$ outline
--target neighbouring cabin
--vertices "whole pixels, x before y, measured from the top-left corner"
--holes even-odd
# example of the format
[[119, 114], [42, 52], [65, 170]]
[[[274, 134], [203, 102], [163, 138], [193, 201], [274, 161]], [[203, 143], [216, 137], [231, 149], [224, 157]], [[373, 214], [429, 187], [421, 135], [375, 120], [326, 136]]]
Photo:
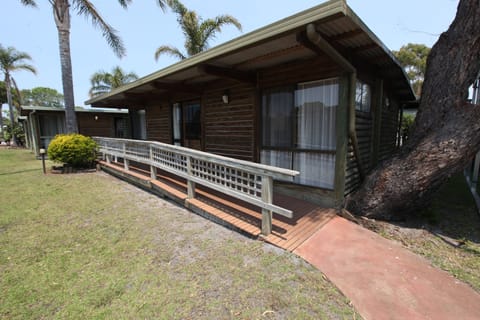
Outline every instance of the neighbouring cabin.
[[[24, 130], [26, 134], [26, 145], [38, 156], [40, 148], [47, 148], [51, 140], [58, 134], [65, 133], [65, 110], [61, 108], [53, 108], [37, 106], [21, 106], [21, 114], [24, 125]], [[98, 136], [122, 138], [129, 138], [132, 136], [130, 130], [130, 119], [126, 110], [112, 110], [82, 109], [78, 108], [76, 111], [77, 121], [79, 133], [88, 136]]]
[[395, 152], [397, 145], [400, 111], [403, 105], [416, 100], [406, 75], [392, 54], [347, 5], [345, 0], [333, 0], [277, 22], [185, 60], [86, 102], [94, 107], [113, 108], [121, 106], [129, 109], [133, 139], [150, 140], [185, 147], [232, 158], [298, 171], [292, 181], [275, 180], [275, 191], [330, 207], [341, 205], [345, 196], [357, 188], [365, 175], [379, 162]]

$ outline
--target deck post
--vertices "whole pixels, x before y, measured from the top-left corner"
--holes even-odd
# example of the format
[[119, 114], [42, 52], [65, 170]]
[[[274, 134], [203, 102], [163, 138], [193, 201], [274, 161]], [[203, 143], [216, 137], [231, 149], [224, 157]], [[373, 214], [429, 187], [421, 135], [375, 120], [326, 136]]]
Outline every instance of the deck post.
[[[273, 178], [270, 176], [262, 176], [262, 201], [268, 204], [272, 204], [273, 200]], [[267, 236], [271, 233], [272, 229], [272, 210], [262, 209], [262, 224], [261, 231], [262, 235]]]
[[123, 143], [123, 156], [124, 168], [127, 172], [129, 169], [129, 161], [130, 160], [126, 159], [126, 143]]
[[106, 161], [108, 164], [111, 164], [112, 160], [111, 162], [111, 155], [109, 154], [104, 154]]
[[[187, 196], [190, 200], [191, 199], [195, 197], [195, 182], [189, 179], [187, 179]], [[187, 156], [187, 173], [189, 177], [192, 176], [192, 168], [191, 157], [189, 156]]]
[[150, 175], [152, 180], [156, 180], [157, 178], [157, 168], [152, 164], [154, 163], [153, 152], [152, 146], [151, 145], [149, 149], [150, 165]]

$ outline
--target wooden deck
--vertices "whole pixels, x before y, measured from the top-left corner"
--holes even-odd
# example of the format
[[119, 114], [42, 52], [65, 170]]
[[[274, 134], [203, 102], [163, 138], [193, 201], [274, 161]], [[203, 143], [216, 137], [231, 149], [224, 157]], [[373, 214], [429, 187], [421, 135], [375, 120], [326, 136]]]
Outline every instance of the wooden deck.
[[216, 222], [234, 229], [255, 238], [262, 239], [267, 242], [289, 251], [293, 251], [336, 215], [335, 209], [323, 208], [309, 202], [297, 199], [286, 195], [274, 194], [274, 204], [293, 211], [293, 219], [274, 214], [272, 233], [264, 238], [261, 234], [261, 209], [245, 202], [202, 186], [197, 186], [195, 199], [188, 199], [186, 182], [179, 178], [158, 170], [156, 180], [151, 180], [149, 171], [143, 170], [140, 166], [130, 167], [130, 170], [125, 170], [122, 163], [108, 163], [101, 161], [100, 165], [105, 171], [134, 183], [155, 193], [173, 200], [195, 212]]

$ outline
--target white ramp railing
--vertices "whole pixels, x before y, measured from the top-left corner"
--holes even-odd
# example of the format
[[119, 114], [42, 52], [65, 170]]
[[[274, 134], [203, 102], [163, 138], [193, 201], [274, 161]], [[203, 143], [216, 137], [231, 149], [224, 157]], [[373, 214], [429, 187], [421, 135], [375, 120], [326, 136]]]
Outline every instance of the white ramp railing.
[[157, 168], [186, 179], [187, 183], [187, 198], [195, 198], [195, 184], [200, 184], [262, 208], [262, 234], [267, 235], [271, 233], [272, 227], [272, 212], [292, 218], [292, 211], [273, 204], [273, 179], [292, 179], [300, 172], [291, 170], [244, 161], [182, 147], [151, 141], [147, 141], [111, 138], [93, 137], [99, 146], [99, 150], [106, 161], [110, 163], [113, 156], [115, 160], [119, 158], [123, 159], [124, 169], [129, 171], [129, 160], [149, 165], [152, 179], [157, 179]]

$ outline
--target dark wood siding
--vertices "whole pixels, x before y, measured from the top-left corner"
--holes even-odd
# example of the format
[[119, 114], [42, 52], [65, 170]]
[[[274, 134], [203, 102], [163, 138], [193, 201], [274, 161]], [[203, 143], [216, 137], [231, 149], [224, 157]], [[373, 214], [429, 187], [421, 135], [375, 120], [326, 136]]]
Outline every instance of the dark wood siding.
[[[356, 132], [359, 145], [360, 156], [362, 165], [365, 172], [370, 172], [372, 161], [371, 157], [372, 153], [373, 133], [373, 122], [372, 115], [368, 113], [356, 111]], [[360, 176], [357, 162], [355, 158], [352, 144], [350, 140], [349, 140], [347, 156], [347, 161], [345, 181], [345, 194], [348, 194], [355, 190], [360, 184]]]
[[398, 103], [395, 101], [390, 101], [389, 105], [384, 104], [382, 107], [382, 115], [381, 130], [379, 148], [379, 160], [383, 160], [390, 156], [394, 152], [396, 148], [397, 135], [398, 127]]
[[[387, 99], [383, 99], [381, 107], [380, 130], [380, 134], [378, 138], [378, 161], [384, 160], [394, 153], [397, 147], [398, 115], [398, 101], [389, 101], [388, 106], [386, 103]], [[373, 145], [375, 142], [373, 132], [374, 128], [373, 123], [373, 117], [369, 114], [356, 112], [356, 131], [359, 143], [360, 155], [361, 161], [366, 174], [370, 172], [376, 164], [372, 157]], [[360, 177], [357, 162], [354, 156], [353, 147], [349, 140], [347, 157], [347, 161], [345, 183], [345, 195], [354, 191], [360, 186]], [[387, 96], [385, 92], [383, 96]]]
[[146, 117], [147, 135], [147, 139], [161, 142], [166, 143], [172, 143], [171, 114], [171, 108], [165, 103], [165, 104], [148, 106], [146, 109]]
[[202, 99], [202, 127], [204, 138], [204, 151], [244, 160], [254, 161], [255, 155], [255, 88], [248, 85], [236, 84], [228, 87], [229, 101], [228, 105], [222, 102], [222, 96], [226, 89], [217, 89], [207, 90]]
[[[115, 115], [104, 113], [80, 112], [76, 112], [79, 133], [88, 136], [114, 137], [114, 119]], [[118, 116], [121, 117], [125, 115], [119, 114]], [[97, 117], [97, 119], [94, 118]]]

